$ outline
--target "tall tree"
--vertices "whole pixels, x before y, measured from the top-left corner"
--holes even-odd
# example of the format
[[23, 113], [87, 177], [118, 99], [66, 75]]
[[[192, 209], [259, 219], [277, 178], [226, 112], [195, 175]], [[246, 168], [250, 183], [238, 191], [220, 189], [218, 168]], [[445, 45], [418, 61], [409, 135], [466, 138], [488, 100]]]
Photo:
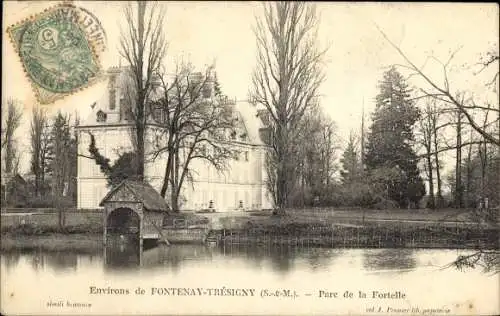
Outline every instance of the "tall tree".
[[164, 197], [170, 192], [170, 206], [176, 212], [179, 208], [179, 200], [184, 183], [188, 179], [193, 179], [192, 161], [202, 160], [220, 172], [225, 171], [228, 166], [228, 162], [236, 152], [227, 141], [226, 137], [235, 132], [236, 125], [235, 114], [232, 107], [222, 93], [213, 74], [213, 66], [207, 68], [204, 72], [195, 72], [193, 66], [189, 64], [178, 64], [174, 77], [169, 81], [164, 72], [157, 74], [160, 81], [161, 97], [151, 105], [153, 109], [155, 123], [161, 127], [158, 131], [158, 135], [153, 154], [153, 159], [162, 159], [158, 156], [164, 157], [166, 161], [164, 177], [160, 194]]
[[429, 188], [429, 200], [427, 203], [426, 207], [432, 208], [436, 208], [436, 201], [434, 191], [434, 165], [432, 160], [433, 156], [433, 135], [434, 137], [433, 128], [433, 111], [431, 103], [432, 100], [426, 100], [425, 106], [423, 110], [423, 114], [419, 121], [419, 129], [420, 135], [419, 140], [425, 151], [425, 171], [426, 171]]
[[15, 134], [21, 123], [22, 115], [22, 107], [19, 105], [17, 100], [11, 98], [6, 101], [6, 104], [2, 101], [2, 114], [1, 137], [2, 161], [2, 167], [4, 172], [11, 173], [15, 172], [18, 159], [20, 154], [18, 150], [16, 141]]
[[295, 166], [296, 180], [295, 185], [290, 188], [292, 194], [289, 202], [291, 206], [303, 206], [310, 205], [314, 203], [324, 203], [324, 197], [328, 195], [328, 190], [331, 183], [335, 167], [334, 163], [337, 147], [337, 139], [335, 123], [317, 105], [309, 108], [306, 112], [302, 121], [299, 125], [297, 132], [297, 136], [291, 143], [293, 146], [291, 150], [292, 158], [291, 163]]
[[[442, 72], [442, 80], [435, 80], [423, 67], [418, 66], [404, 53], [402, 49], [389, 39], [387, 35], [379, 28], [382, 35], [387, 41], [399, 54], [403, 59], [406, 65], [401, 65], [410, 71], [413, 77], [417, 77], [423, 81], [427, 86], [421, 85], [420, 91], [423, 96], [434, 98], [440, 102], [444, 102], [452, 106], [461, 113], [470, 126], [488, 142], [493, 144], [500, 148], [500, 103], [489, 101], [485, 95], [481, 96], [470, 91], [461, 91], [453, 87], [449, 78], [453, 60], [459, 49], [452, 52], [445, 63], [434, 56], [429, 56], [428, 59], [432, 58], [438, 63]], [[499, 60], [500, 62], [498, 47], [494, 47], [483, 54], [477, 63], [480, 68], [471, 75], [475, 76], [483, 72], [488, 78], [484, 84], [486, 87], [491, 89], [497, 94], [499, 82]], [[482, 118], [488, 113], [493, 113], [492, 117], [486, 126], [479, 123]], [[491, 105], [496, 103], [496, 108]]]
[[413, 127], [419, 118], [420, 113], [411, 100], [408, 86], [404, 79], [395, 67], [391, 67], [384, 75], [379, 84], [380, 93], [376, 96], [376, 108], [372, 118], [373, 119], [367, 145], [366, 161], [367, 169], [372, 171], [378, 168], [396, 168], [399, 172], [398, 177], [386, 183], [390, 198], [398, 203], [401, 207], [410, 206], [411, 202], [416, 203], [421, 199], [425, 192], [425, 188], [417, 166], [418, 158], [412, 147], [414, 140]]
[[356, 135], [351, 130], [349, 137], [348, 142], [343, 154], [341, 161], [343, 169], [340, 174], [344, 183], [350, 183], [357, 179], [361, 173], [362, 167], [360, 159], [361, 157], [358, 147], [358, 143]]
[[34, 181], [35, 192], [36, 196], [40, 196], [44, 193], [43, 190], [45, 182], [45, 174], [47, 167], [47, 163], [49, 144], [49, 137], [50, 139], [47, 113], [42, 107], [34, 107], [32, 111], [32, 117], [30, 133], [31, 153], [31, 160], [30, 169], [35, 178]]
[[455, 167], [455, 179], [458, 179], [455, 182], [455, 188], [454, 203], [455, 207], [460, 208], [463, 206], [463, 187], [461, 179], [462, 179], [462, 116], [463, 116], [461, 111], [456, 111], [456, 144]]
[[[388, 38], [386, 34], [379, 28], [380, 32], [390, 45], [397, 51], [404, 61], [403, 67], [407, 68], [412, 74], [423, 82], [420, 87], [422, 95], [434, 98], [439, 101], [450, 105], [460, 112], [471, 127], [483, 138], [482, 142], [486, 142], [493, 145], [494, 151], [496, 151], [496, 160], [500, 155], [500, 103], [498, 99], [499, 75], [500, 71], [498, 66], [500, 61], [498, 47], [493, 47], [483, 54], [479, 61], [475, 63], [480, 69], [468, 74], [461, 73], [460, 76], [473, 78], [481, 74], [485, 77], [484, 86], [490, 89], [471, 91], [457, 89], [449, 78], [451, 73], [450, 69], [454, 66], [452, 62], [458, 50], [452, 52], [444, 62], [435, 56], [428, 56], [428, 59], [432, 59], [438, 63], [439, 70], [424, 69], [425, 63], [421, 67], [409, 58], [401, 48]], [[457, 267], [475, 265], [479, 260], [490, 261], [492, 257], [497, 260], [500, 255], [499, 250], [487, 251], [482, 249], [471, 255], [461, 256], [454, 262]], [[480, 120], [489, 114], [493, 114], [488, 120], [487, 124], [479, 124]], [[493, 102], [486, 94], [494, 91]], [[441, 70], [441, 78], [433, 77], [431, 73], [440, 73]], [[467, 70], [467, 68], [459, 66], [455, 69]], [[465, 98], [460, 98], [465, 94], [469, 96]], [[498, 168], [495, 176], [498, 180]], [[471, 83], [469, 87], [477, 86]], [[495, 195], [498, 196], [498, 190]]]
[[436, 206], [440, 208], [444, 206], [444, 199], [442, 193], [442, 182], [441, 171], [442, 165], [440, 157], [440, 131], [443, 126], [439, 125], [440, 115], [441, 111], [438, 111], [436, 107], [431, 108], [429, 115], [431, 122], [432, 128], [433, 150], [434, 162], [435, 166], [436, 178], [437, 190], [436, 194], [437, 198], [436, 202]]
[[122, 33], [120, 37], [119, 53], [127, 61], [132, 78], [132, 82], [126, 93], [130, 106], [127, 110], [134, 123], [134, 133], [133, 142], [137, 155], [136, 159], [138, 176], [142, 179], [144, 175], [145, 136], [146, 124], [148, 115], [147, 110], [147, 104], [152, 87], [152, 83], [154, 74], [159, 68], [163, 60], [167, 47], [167, 43], [164, 30], [163, 31], [165, 13], [161, 4], [142, 1], [138, 1], [136, 11], [134, 9], [132, 4], [129, 2], [125, 9], [126, 29]]
[[75, 141], [72, 137], [70, 126], [70, 116], [64, 115], [59, 111], [52, 121], [52, 126], [50, 134], [50, 145], [48, 149], [48, 172], [52, 178], [52, 193], [54, 197], [59, 198], [68, 193], [68, 188], [69, 184], [76, 175], [75, 172], [76, 159], [75, 150], [76, 145]]
[[53, 119], [50, 134], [50, 145], [48, 149], [48, 157], [47, 172], [51, 175], [52, 193], [58, 210], [59, 224], [59, 228], [63, 230], [65, 223], [65, 207], [69, 206], [67, 202], [63, 204], [63, 201], [67, 201], [67, 196], [74, 196], [69, 190], [73, 188], [72, 184], [76, 176], [77, 154], [77, 145], [76, 140], [72, 137], [72, 133], [70, 125], [70, 119], [69, 115], [64, 115], [59, 111]]
[[277, 2], [264, 4], [264, 16], [256, 19], [256, 26], [254, 30], [257, 41], [257, 64], [252, 76], [252, 87], [250, 91], [250, 97], [257, 104], [264, 106], [270, 117], [270, 132], [271, 148], [267, 158], [269, 173], [268, 178], [275, 181], [270, 181], [270, 190], [273, 194], [275, 206], [282, 212], [289, 202], [289, 194], [295, 180], [293, 171], [294, 167], [291, 155], [292, 142], [296, 135], [294, 134], [306, 109], [312, 105], [318, 95], [318, 89], [324, 78], [321, 65], [321, 60], [324, 52], [317, 50], [317, 30], [318, 20], [314, 4], [299, 2]]
[[[450, 150], [451, 146], [443, 147], [444, 140], [442, 135], [447, 133], [443, 133], [443, 129], [448, 128], [456, 123], [448, 120], [447, 120], [443, 114], [451, 114], [451, 111], [440, 104], [435, 99], [427, 97], [424, 104], [418, 126], [419, 130], [419, 143], [423, 146], [424, 152], [421, 157], [425, 158], [425, 169], [427, 174], [429, 186], [429, 201], [427, 206], [440, 208], [444, 206], [444, 199], [442, 193], [442, 178], [441, 174], [442, 164], [440, 157], [442, 151]], [[453, 114], [453, 118], [457, 117]], [[453, 149], [457, 148], [454, 145]]]

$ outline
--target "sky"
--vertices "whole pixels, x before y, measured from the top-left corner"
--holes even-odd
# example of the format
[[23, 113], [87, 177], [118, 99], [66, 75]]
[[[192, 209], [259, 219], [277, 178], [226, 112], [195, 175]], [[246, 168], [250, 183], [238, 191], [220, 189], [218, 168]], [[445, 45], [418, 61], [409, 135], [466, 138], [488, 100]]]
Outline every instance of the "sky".
[[[461, 46], [451, 71], [450, 81], [458, 87], [480, 87], [460, 66], [473, 63], [479, 58], [479, 54], [498, 44], [499, 33], [499, 13], [497, 4], [429, 3], [367, 3], [317, 2], [317, 6], [320, 17], [318, 36], [318, 47], [328, 47], [324, 62], [326, 78], [321, 88], [321, 104], [324, 110], [337, 124], [339, 134], [344, 141], [351, 130], [359, 131], [363, 106], [367, 119], [374, 108], [374, 99], [377, 93], [377, 83], [388, 66], [403, 62], [398, 54], [382, 36], [375, 26], [379, 26], [391, 40], [400, 46], [417, 65], [421, 65], [430, 54], [445, 61], [451, 52]], [[161, 2], [167, 9], [164, 28], [169, 44], [167, 55], [167, 65], [180, 58], [193, 62], [194, 66], [202, 67], [215, 61], [218, 77], [223, 90], [228, 96], [243, 100], [247, 98], [255, 61], [256, 42], [252, 29], [256, 16], [262, 15], [262, 5], [257, 2]], [[57, 3], [40, 1], [5, 1], [3, 5], [2, 102], [8, 97], [15, 97], [25, 105], [24, 121], [18, 134], [23, 151], [23, 165], [27, 167], [29, 159], [29, 140], [22, 135], [29, 135], [30, 108], [37, 103], [23, 71], [19, 60], [6, 36], [6, 27]], [[117, 49], [121, 25], [123, 25], [123, 2], [74, 1], [75, 5], [84, 7], [97, 16], [107, 33], [108, 49], [102, 60], [104, 68], [119, 65]], [[101, 83], [50, 105], [49, 110], [54, 112], [60, 109], [68, 113], [78, 112], [83, 119], [90, 113], [90, 106], [100, 95], [106, 84]], [[441, 80], [441, 67], [437, 64], [430, 63], [425, 67], [436, 80]]]

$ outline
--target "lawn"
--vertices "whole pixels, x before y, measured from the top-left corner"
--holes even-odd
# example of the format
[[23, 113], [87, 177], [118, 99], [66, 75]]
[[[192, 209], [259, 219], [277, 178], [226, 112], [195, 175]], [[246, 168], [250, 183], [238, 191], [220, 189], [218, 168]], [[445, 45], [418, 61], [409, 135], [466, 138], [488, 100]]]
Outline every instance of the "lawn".
[[472, 225], [479, 223], [473, 218], [474, 210], [466, 209], [442, 209], [438, 210], [420, 209], [412, 209], [408, 210], [404, 209], [387, 210], [357, 209], [339, 209], [309, 208], [307, 209], [290, 209], [285, 212], [285, 216], [274, 216], [271, 211], [255, 211], [235, 213], [220, 213], [206, 216], [208, 217], [217, 217], [224, 228], [242, 228], [246, 225], [257, 226], [270, 226], [296, 224], [352, 226], [379, 225], [432, 226], [438, 225], [443, 226]]

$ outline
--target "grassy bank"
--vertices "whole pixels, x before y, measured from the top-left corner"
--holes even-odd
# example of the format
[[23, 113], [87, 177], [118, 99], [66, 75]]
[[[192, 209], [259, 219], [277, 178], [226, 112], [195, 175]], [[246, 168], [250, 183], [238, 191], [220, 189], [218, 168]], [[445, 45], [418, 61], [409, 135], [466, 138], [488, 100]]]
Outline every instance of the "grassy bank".
[[230, 244], [276, 244], [306, 246], [337, 247], [381, 247], [444, 248], [499, 249], [499, 225], [471, 222], [467, 212], [455, 210], [441, 213], [434, 212], [406, 210], [380, 212], [365, 210], [344, 211], [298, 210], [291, 210], [284, 216], [273, 216], [269, 214], [257, 214], [232, 218], [223, 229], [212, 233], [209, 239]]
[[[207, 240], [235, 244], [279, 244], [305, 246], [340, 247], [408, 247], [477, 248], [498, 249], [499, 237], [499, 226], [491, 223], [482, 223], [474, 219], [474, 210], [457, 209], [435, 210], [386, 210], [309, 208], [287, 210], [285, 216], [275, 216], [269, 211], [214, 213], [201, 215], [185, 212], [168, 217], [164, 224], [169, 227], [191, 229], [195, 227], [205, 227], [213, 229]], [[43, 247], [58, 250], [92, 247], [102, 242], [102, 223], [100, 213], [68, 213], [66, 225], [62, 228], [58, 226], [56, 214], [48, 214], [28, 217], [26, 221], [20, 222], [11, 218], [11, 224], [2, 223], [2, 249], [17, 247]]]
[[73, 234], [51, 233], [40, 235], [17, 235], [9, 233], [2, 233], [1, 238], [1, 250], [3, 251], [40, 249], [48, 251], [74, 251], [91, 253], [95, 253], [102, 249], [102, 234], [90, 233], [77, 233]]
[[1, 251], [40, 249], [50, 251], [73, 251], [93, 253], [97, 252], [102, 246], [102, 225], [87, 222], [70, 225], [66, 225], [60, 228], [57, 224], [33, 221], [26, 223], [2, 225], [1, 230]]
[[67, 225], [60, 227], [57, 225], [40, 225], [36, 223], [29, 223], [25, 224], [20, 224], [2, 227], [1, 231], [2, 235], [5, 234], [9, 234], [13, 236], [38, 236], [52, 234], [99, 234], [103, 232], [102, 225], [85, 224], [71, 225]]

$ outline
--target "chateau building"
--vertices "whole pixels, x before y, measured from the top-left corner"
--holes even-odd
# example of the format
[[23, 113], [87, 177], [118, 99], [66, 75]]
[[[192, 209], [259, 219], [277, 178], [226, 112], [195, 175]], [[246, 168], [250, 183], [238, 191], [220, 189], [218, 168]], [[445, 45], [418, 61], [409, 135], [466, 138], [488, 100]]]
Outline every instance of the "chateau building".
[[[271, 198], [266, 187], [265, 155], [266, 147], [261, 136], [265, 130], [265, 119], [255, 106], [246, 101], [226, 100], [227, 105], [232, 107], [237, 125], [235, 131], [229, 132], [223, 143], [236, 151], [234, 157], [229, 159], [228, 166], [224, 172], [218, 172], [213, 166], [203, 159], [192, 160], [189, 166], [193, 171], [190, 179], [183, 184], [179, 201], [181, 210], [191, 210], [214, 209], [218, 211], [238, 211], [256, 209], [267, 209], [272, 207]], [[92, 114], [77, 127], [79, 143], [78, 148], [78, 190], [77, 205], [79, 209], [95, 209], [109, 190], [106, 177], [94, 160], [87, 158], [89, 154], [90, 134], [94, 135], [96, 146], [101, 154], [110, 159], [110, 163], [114, 163], [120, 154], [132, 150], [133, 121], [128, 116], [125, 86], [127, 78], [126, 69], [113, 67], [107, 71], [108, 87], [103, 96], [92, 105]], [[164, 125], [160, 124], [163, 112], [159, 109], [153, 111], [148, 117], [145, 132], [145, 148], [144, 179], [152, 185], [157, 191], [161, 189], [167, 161], [165, 152], [154, 158], [155, 145], [158, 141], [158, 135], [164, 135]], [[213, 97], [213, 84], [203, 91], [203, 98], [208, 99]]]

